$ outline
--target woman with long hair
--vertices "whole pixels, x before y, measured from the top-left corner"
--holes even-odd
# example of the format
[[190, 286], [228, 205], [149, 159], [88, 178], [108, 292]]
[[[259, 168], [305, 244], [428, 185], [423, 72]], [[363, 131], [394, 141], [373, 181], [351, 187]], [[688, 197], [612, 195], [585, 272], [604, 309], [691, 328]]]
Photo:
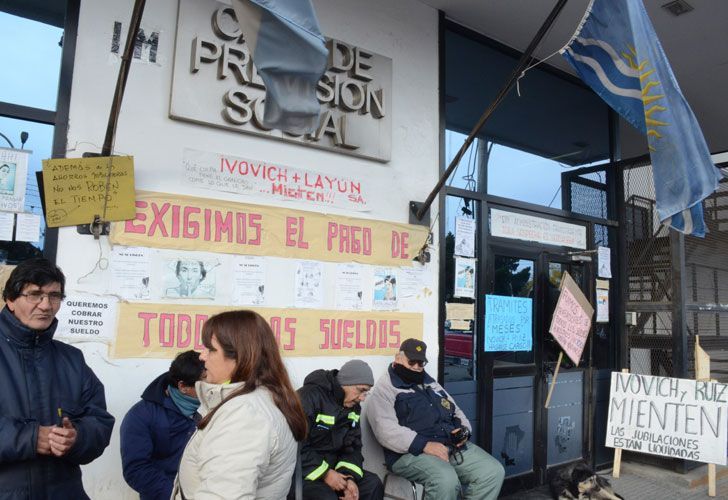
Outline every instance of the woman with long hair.
[[193, 500], [203, 498], [246, 499], [284, 499], [289, 490], [295, 466], [297, 450], [296, 442], [305, 439], [307, 432], [307, 420], [299, 399], [290, 382], [273, 333], [264, 318], [252, 311], [239, 310], [217, 314], [206, 320], [202, 332], [202, 340], [205, 347], [199, 358], [205, 362], [206, 373], [205, 381], [197, 383], [196, 388], [201, 405], [198, 411], [202, 417], [183, 454], [172, 498], [182, 500]]

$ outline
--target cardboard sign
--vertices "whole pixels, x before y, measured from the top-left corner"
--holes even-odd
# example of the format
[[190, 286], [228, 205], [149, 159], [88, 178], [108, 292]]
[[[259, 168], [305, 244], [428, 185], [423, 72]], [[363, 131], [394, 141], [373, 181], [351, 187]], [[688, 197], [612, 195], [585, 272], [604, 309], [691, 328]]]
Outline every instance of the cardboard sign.
[[679, 458], [701, 462], [726, 465], [728, 420], [728, 385], [723, 383], [623, 373], [612, 371], [607, 425], [606, 446], [656, 455]]
[[500, 351], [532, 351], [532, 299], [527, 298], [492, 295], [486, 295], [485, 334], [485, 352]]
[[58, 325], [55, 336], [59, 338], [76, 340], [109, 342], [113, 339], [116, 321], [117, 305], [118, 301], [115, 297], [74, 294], [66, 297], [57, 315]]
[[136, 211], [134, 204], [135, 195], [133, 158], [129, 156], [111, 157], [72, 158], [43, 160], [43, 187], [46, 211], [46, 222], [49, 227], [57, 227], [91, 223], [96, 215], [107, 221], [118, 221], [134, 218]]
[[[419, 313], [312, 310], [245, 307], [259, 313], [269, 322], [284, 356], [337, 356], [392, 355], [398, 352], [401, 341], [409, 337], [423, 339], [423, 316]], [[172, 358], [179, 352], [191, 349], [202, 350], [201, 336], [202, 326], [209, 316], [228, 310], [240, 309], [234, 306], [204, 306], [177, 304], [140, 303], [120, 303], [117, 337], [113, 356], [117, 358]]]
[[412, 266], [412, 260], [427, 239], [429, 232], [428, 227], [375, 220], [361, 219], [274, 207], [160, 193], [138, 192], [136, 200], [136, 215], [133, 220], [113, 225], [109, 240], [114, 244], [223, 253], [282, 257], [334, 262], [350, 262], [402, 266]]
[[563, 272], [561, 286], [561, 293], [554, 311], [549, 331], [554, 337], [575, 365], [578, 365], [582, 354], [591, 325], [591, 320], [594, 310], [587, 299], [567, 272]]

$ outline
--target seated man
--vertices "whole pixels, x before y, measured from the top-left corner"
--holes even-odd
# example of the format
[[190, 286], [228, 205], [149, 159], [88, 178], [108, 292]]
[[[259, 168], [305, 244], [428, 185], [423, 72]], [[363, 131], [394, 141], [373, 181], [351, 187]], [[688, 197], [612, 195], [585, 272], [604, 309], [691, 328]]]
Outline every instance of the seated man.
[[127, 483], [140, 494], [140, 500], [166, 500], [170, 498], [182, 454], [189, 439], [196, 429], [197, 416], [196, 411], [200, 404], [195, 391], [195, 383], [201, 379], [204, 369], [204, 363], [199, 358], [199, 352], [187, 351], [177, 355], [172, 363], [168, 372], [164, 373], [151, 382], [142, 395], [142, 399], [131, 408], [122, 421], [120, 435], [123, 475]]
[[454, 500], [458, 497], [461, 483], [465, 488], [465, 499], [494, 500], [498, 497], [505, 473], [502, 464], [473, 443], [468, 442], [471, 430], [469, 421], [444, 389], [431, 377], [424, 372], [426, 362], [426, 343], [415, 339], [408, 339], [401, 343], [400, 350], [387, 372], [380, 378], [367, 406], [367, 416], [376, 437], [384, 448], [387, 465], [393, 472], [407, 479], [424, 485], [427, 500]]
[[[301, 458], [303, 481], [303, 498], [311, 500], [334, 500], [341, 498], [348, 500], [380, 500], [384, 497], [382, 485], [377, 475], [363, 469], [362, 445], [360, 423], [360, 402], [364, 400], [374, 382], [371, 368], [362, 360], [351, 360], [344, 364], [340, 370], [316, 370], [305, 378], [303, 387], [298, 390], [305, 411], [308, 417], [309, 432], [306, 440], [302, 443]], [[294, 481], [292, 492], [289, 498], [293, 498]]]

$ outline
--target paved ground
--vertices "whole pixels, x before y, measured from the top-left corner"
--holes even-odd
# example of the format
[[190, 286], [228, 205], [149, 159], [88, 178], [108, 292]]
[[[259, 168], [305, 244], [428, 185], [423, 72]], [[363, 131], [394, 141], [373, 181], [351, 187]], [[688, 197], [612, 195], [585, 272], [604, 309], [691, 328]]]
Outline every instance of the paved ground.
[[[702, 476], [707, 476], [707, 465], [686, 474], [681, 474], [646, 465], [624, 462], [622, 468], [621, 478], [617, 479], [611, 478], [611, 471], [600, 472], [611, 481], [616, 492], [628, 500], [686, 500], [709, 499], [707, 492], [707, 480], [704, 484], [700, 484]], [[547, 488], [540, 489], [511, 495], [500, 500], [546, 500], [551, 498]], [[728, 468], [719, 466], [717, 470], [718, 475], [716, 499], [728, 500]]]

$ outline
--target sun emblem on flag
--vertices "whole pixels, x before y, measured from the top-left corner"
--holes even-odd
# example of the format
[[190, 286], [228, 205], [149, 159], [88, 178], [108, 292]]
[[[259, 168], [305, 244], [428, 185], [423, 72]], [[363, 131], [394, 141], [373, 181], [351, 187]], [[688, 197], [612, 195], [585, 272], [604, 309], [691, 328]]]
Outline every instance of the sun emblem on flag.
[[[624, 57], [628, 64], [637, 74], [641, 84], [642, 101], [645, 108], [645, 121], [648, 137], [653, 137], [660, 140], [663, 136], [655, 127], [669, 126], [669, 123], [656, 119], [655, 115], [667, 110], [667, 108], [658, 104], [652, 104], [656, 101], [665, 98], [664, 94], [654, 93], [660, 91], [661, 82], [649, 78], [654, 74], [654, 69], [649, 69], [649, 61], [645, 60], [638, 63], [638, 58], [636, 50], [634, 46], [628, 45], [629, 52], [622, 52], [622, 56]], [[654, 152], [655, 149], [650, 143], [649, 149]]]

